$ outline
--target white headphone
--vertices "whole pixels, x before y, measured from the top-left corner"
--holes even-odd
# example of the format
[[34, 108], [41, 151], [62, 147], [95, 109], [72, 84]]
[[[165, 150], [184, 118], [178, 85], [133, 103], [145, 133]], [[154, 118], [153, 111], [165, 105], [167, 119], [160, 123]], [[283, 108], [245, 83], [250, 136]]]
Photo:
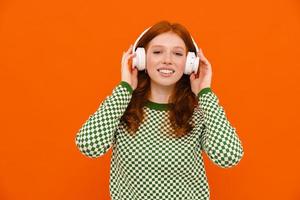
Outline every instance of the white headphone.
[[[136, 50], [136, 46], [139, 40], [151, 27], [149, 27], [141, 34], [135, 42], [133, 48], [133, 54], [135, 51], [136, 55], [137, 56], [133, 57], [132, 66], [133, 69], [136, 66], [138, 70], [143, 71], [141, 70], [145, 70], [146, 66], [146, 53], [144, 48], [142, 47], [138, 47]], [[196, 75], [197, 74], [200, 58], [193, 52], [188, 52], [185, 65], [184, 74], [190, 75], [194, 71]], [[198, 47], [191, 35], [191, 38], [196, 49], [197, 54], [199, 51]]]

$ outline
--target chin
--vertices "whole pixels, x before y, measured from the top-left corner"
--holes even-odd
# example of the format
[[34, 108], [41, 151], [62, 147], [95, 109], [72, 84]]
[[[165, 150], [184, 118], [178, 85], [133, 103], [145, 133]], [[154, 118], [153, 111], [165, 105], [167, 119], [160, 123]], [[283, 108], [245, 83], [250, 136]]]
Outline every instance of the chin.
[[163, 77], [156, 72], [155, 73], [147, 74], [150, 76], [151, 82], [154, 82], [154, 84], [163, 86], [167, 87], [169, 86], [173, 86], [180, 80], [183, 75], [183, 71], [182, 73], [180, 72], [175, 72], [175, 74], [171, 77]]
[[155, 80], [152, 79], [151, 81], [158, 85], [165, 86], [165, 87], [174, 86], [180, 79], [181, 78], [177, 79], [179, 78], [175, 79], [174, 78], [172, 79], [167, 79], [169, 78], [165, 79], [161, 79], [159, 76], [158, 80], [156, 79], [157, 80], [153, 79]]

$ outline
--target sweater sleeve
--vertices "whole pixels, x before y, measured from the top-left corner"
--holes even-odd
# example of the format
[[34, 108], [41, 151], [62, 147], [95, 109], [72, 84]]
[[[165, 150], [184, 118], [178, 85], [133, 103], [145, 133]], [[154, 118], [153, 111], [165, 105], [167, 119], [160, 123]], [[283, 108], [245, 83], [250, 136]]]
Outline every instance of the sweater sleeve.
[[79, 130], [76, 135], [75, 140], [76, 145], [82, 154], [88, 157], [93, 158], [99, 157], [106, 153], [114, 143], [115, 135], [114, 135], [121, 118], [125, 111], [131, 99], [133, 90], [131, 86], [125, 81], [121, 81], [118, 86], [114, 88], [111, 95], [106, 97], [104, 101], [102, 101], [96, 112], [89, 116], [89, 117]]
[[199, 110], [202, 114], [203, 125], [200, 141], [202, 149], [206, 152], [208, 156], [214, 163], [223, 168], [226, 168], [234, 166], [240, 161], [244, 153], [243, 149], [242, 144], [236, 132], [236, 130], [230, 123], [227, 118], [223, 107], [219, 104], [219, 100], [215, 93], [208, 87], [203, 89], [198, 93], [198, 97], [200, 108]]

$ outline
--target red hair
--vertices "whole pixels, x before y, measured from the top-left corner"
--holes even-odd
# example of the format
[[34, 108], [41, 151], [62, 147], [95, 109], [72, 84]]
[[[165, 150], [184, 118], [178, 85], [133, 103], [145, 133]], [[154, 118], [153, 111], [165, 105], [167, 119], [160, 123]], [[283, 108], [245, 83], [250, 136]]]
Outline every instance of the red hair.
[[[180, 137], [185, 135], [189, 133], [192, 129], [194, 125], [189, 123], [195, 107], [198, 105], [198, 100], [196, 95], [191, 91], [189, 75], [183, 74], [180, 80], [176, 83], [175, 88], [169, 99], [170, 106], [169, 113], [169, 119], [174, 132], [170, 134]], [[127, 129], [130, 134], [134, 134], [137, 130], [140, 124], [144, 118], [143, 108], [147, 101], [150, 94], [150, 78], [148, 74], [143, 71], [138, 71], [138, 83], [137, 88], [133, 91], [131, 100], [125, 112], [121, 118], [121, 121], [125, 122]], [[196, 49], [189, 33], [185, 27], [178, 23], [171, 23], [167, 21], [160, 21], [154, 25], [141, 37], [136, 46], [137, 47], [144, 47], [147, 52], [149, 42], [155, 37], [160, 34], [167, 32], [172, 32], [176, 34], [181, 38], [182, 38], [186, 46], [187, 51], [195, 52], [196, 54]]]

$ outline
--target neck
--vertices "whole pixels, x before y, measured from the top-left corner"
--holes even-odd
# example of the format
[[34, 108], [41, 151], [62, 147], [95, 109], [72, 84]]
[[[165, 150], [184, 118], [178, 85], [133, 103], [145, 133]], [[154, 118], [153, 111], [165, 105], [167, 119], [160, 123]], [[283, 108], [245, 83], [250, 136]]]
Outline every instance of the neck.
[[173, 91], [174, 87], [174, 85], [172, 86], [164, 86], [158, 85], [152, 82], [151, 81], [150, 90], [149, 100], [153, 102], [160, 103], [168, 103], [168, 101]]

